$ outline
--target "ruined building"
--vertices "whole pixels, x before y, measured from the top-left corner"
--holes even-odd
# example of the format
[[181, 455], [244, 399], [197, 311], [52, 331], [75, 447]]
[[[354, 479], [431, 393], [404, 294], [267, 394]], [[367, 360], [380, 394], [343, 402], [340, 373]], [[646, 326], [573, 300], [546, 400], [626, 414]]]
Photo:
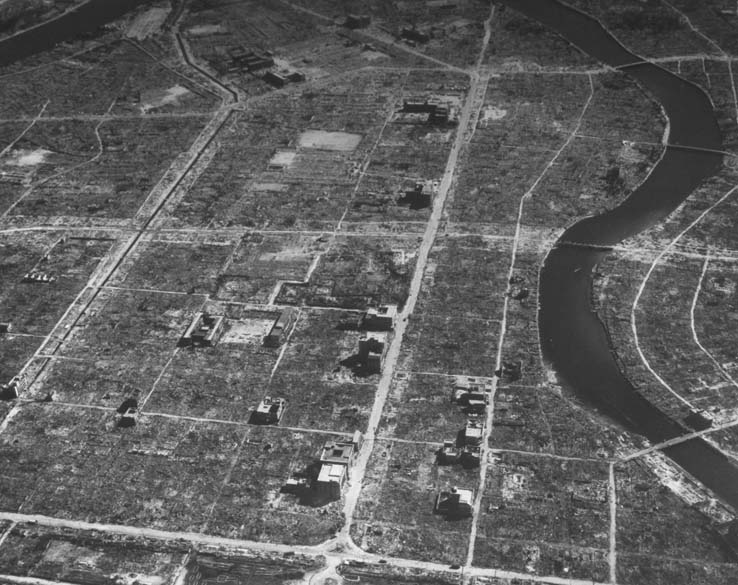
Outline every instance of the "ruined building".
[[287, 308], [282, 313], [275, 321], [269, 332], [263, 339], [263, 344], [268, 347], [278, 347], [285, 342], [293, 329], [297, 319], [297, 310], [292, 308]]
[[372, 374], [376, 373], [380, 373], [388, 347], [388, 334], [381, 332], [365, 332], [359, 341], [359, 349], [358, 353], [360, 361], [368, 373]]
[[348, 481], [350, 469], [360, 448], [361, 434], [356, 430], [351, 440], [325, 442], [320, 458], [321, 466], [314, 488], [319, 495], [331, 500], [340, 498], [343, 485]]
[[211, 346], [215, 344], [223, 323], [223, 316], [212, 316], [205, 312], [202, 312], [195, 315], [190, 325], [180, 340], [180, 346]]
[[281, 398], [273, 398], [266, 396], [260, 403], [252, 414], [252, 418], [251, 421], [256, 424], [277, 424], [281, 419], [286, 408], [286, 401]]
[[363, 314], [359, 322], [359, 328], [371, 331], [389, 331], [393, 330], [396, 324], [398, 310], [396, 305], [383, 305], [376, 308], [370, 308]]
[[471, 516], [473, 504], [473, 491], [471, 490], [454, 487], [449, 491], [441, 491], [437, 497], [435, 507], [435, 513], [450, 517], [459, 518]]
[[347, 28], [352, 29], [359, 29], [368, 27], [371, 21], [370, 15], [363, 14], [359, 15], [355, 14], [348, 14], [343, 25]]

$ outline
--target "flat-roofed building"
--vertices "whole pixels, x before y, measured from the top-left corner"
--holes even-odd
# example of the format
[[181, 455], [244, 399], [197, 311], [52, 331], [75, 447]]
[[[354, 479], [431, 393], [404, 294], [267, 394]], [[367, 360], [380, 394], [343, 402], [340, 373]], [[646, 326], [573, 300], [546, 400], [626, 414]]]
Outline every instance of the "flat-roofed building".
[[482, 444], [484, 434], [484, 421], [481, 417], [475, 416], [470, 416], [467, 421], [464, 431], [464, 444], [473, 446]]
[[342, 488], [348, 478], [348, 469], [345, 465], [337, 463], [324, 463], [321, 466], [315, 485], [315, 489], [318, 495], [333, 500], [340, 499]]
[[357, 430], [351, 439], [329, 441], [325, 443], [321, 452], [320, 461], [323, 463], [336, 463], [345, 465], [348, 467], [352, 465], [359, 448], [361, 439], [361, 433]]

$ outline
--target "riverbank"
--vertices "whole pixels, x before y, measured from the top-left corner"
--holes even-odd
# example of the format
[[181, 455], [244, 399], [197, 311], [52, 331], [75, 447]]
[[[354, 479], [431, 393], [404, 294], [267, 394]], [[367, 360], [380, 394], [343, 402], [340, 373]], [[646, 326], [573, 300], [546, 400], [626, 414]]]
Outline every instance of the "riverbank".
[[[546, 258], [540, 274], [539, 330], [544, 358], [550, 362], [563, 382], [580, 396], [627, 427], [657, 443], [689, 432], [685, 425], [669, 417], [647, 400], [623, 374], [611, 351], [608, 336], [598, 316], [591, 308], [592, 271], [608, 255], [605, 249], [663, 220], [706, 179], [716, 173], [722, 164], [722, 156], [711, 152], [667, 147], [663, 157], [643, 183], [622, 203], [606, 213], [579, 221], [565, 232]], [[537, 19], [598, 60], [622, 70], [637, 81], [660, 102], [669, 121], [668, 143], [713, 150], [722, 149], [720, 132], [708, 97], [700, 88], [655, 65], [646, 63], [623, 47], [596, 21], [583, 13], [555, 2], [544, 4], [528, 0], [508, 3], [531, 18]], [[720, 452], [701, 439], [695, 439], [664, 451], [675, 461], [731, 505], [738, 506], [738, 468]]]

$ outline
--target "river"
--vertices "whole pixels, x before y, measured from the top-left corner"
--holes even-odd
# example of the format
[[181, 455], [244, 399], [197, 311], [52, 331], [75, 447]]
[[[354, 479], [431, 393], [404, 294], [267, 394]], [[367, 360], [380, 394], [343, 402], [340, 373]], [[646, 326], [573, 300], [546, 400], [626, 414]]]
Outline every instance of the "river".
[[133, 8], [147, 0], [89, 0], [85, 3], [53, 19], [0, 40], [0, 67], [7, 66], [15, 62], [52, 48], [59, 43], [76, 37], [80, 35], [94, 32], [97, 28], [120, 17]]
[[[547, 256], [540, 273], [538, 325], [544, 359], [554, 368], [563, 384], [629, 429], [657, 443], [687, 434], [692, 430], [672, 419], [644, 398], [620, 370], [613, 356], [604, 326], [591, 305], [593, 269], [609, 253], [606, 249], [665, 219], [704, 181], [721, 169], [722, 157], [719, 153], [668, 146], [663, 156], [643, 183], [615, 208], [600, 215], [583, 219], [565, 231]], [[508, 6], [540, 22], [601, 62], [616, 67], [635, 80], [661, 104], [669, 120], [668, 144], [722, 151], [722, 139], [709, 98], [699, 87], [658, 66], [646, 62], [626, 49], [594, 19], [555, 0], [503, 0]], [[665, 454], [731, 506], [738, 509], [738, 467], [722, 453], [701, 438], [694, 438], [663, 450]]]

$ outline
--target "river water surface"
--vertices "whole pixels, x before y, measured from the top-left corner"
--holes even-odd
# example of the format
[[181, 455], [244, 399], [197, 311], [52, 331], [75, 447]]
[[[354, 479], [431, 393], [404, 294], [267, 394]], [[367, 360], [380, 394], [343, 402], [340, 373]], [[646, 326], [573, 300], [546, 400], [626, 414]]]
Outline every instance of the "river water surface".
[[17, 61], [52, 48], [59, 43], [83, 34], [93, 32], [99, 27], [118, 18], [133, 8], [147, 0], [89, 0], [77, 8], [58, 17], [0, 40], [0, 67], [9, 65]]
[[[672, 419], [646, 400], [620, 370], [613, 356], [605, 329], [591, 305], [593, 268], [607, 255], [607, 248], [635, 235], [667, 217], [704, 181], [722, 168], [722, 154], [686, 148], [722, 150], [722, 140], [710, 100], [700, 88], [628, 51], [594, 19], [555, 0], [504, 0], [505, 4], [542, 23], [599, 61], [618, 68], [634, 79], [661, 104], [669, 120], [668, 141], [670, 145], [646, 180], [619, 206], [598, 216], [583, 219], [565, 231], [547, 257], [541, 270], [539, 297], [539, 331], [544, 358], [550, 362], [564, 384], [630, 429], [656, 443], [693, 432], [678, 421]], [[703, 439], [695, 438], [665, 449], [664, 453], [734, 508], [738, 508], [738, 466]]]

